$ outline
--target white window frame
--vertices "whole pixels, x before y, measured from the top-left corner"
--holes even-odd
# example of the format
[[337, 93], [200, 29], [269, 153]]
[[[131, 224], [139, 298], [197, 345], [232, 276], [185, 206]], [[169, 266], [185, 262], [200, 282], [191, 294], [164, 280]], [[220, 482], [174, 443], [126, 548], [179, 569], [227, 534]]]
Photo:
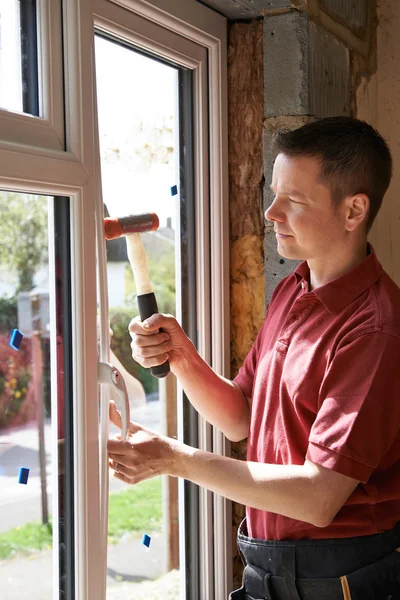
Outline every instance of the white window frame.
[[[193, 0], [86, 0], [69, 0], [63, 3], [65, 97], [65, 135], [60, 125], [63, 121], [60, 103], [61, 53], [58, 41], [61, 37], [57, 24], [58, 1], [39, 0], [39, 27], [41, 38], [43, 119], [0, 110], [0, 148], [0, 189], [68, 196], [71, 200], [71, 223], [73, 319], [74, 419], [75, 437], [76, 598], [80, 600], [96, 600], [104, 598], [104, 583], [98, 573], [99, 565], [105, 566], [99, 531], [99, 469], [97, 404], [91, 400], [97, 388], [96, 297], [96, 228], [93, 216], [98, 211], [99, 200], [96, 196], [96, 183], [99, 173], [96, 151], [97, 124], [92, 110], [95, 85], [93, 64], [94, 48], [94, 27], [110, 31], [136, 44], [153, 44], [153, 49], [195, 71], [195, 99], [200, 104], [208, 93], [209, 122], [199, 113], [195, 127], [199, 151], [195, 155], [197, 218], [197, 268], [199, 351], [218, 373], [230, 377], [229, 330], [229, 256], [226, 71], [227, 67], [226, 19]], [[231, 589], [232, 527], [230, 503], [221, 497], [201, 490], [201, 547], [205, 549], [200, 559], [200, 597], [205, 600], [225, 599]], [[199, 418], [200, 448], [230, 455], [229, 445], [223, 435]], [[140, 30], [136, 32], [123, 28], [128, 13], [130, 21], [140, 23]], [[190, 47], [207, 53], [208, 61], [191, 56]], [[168, 48], [172, 38], [179, 41], [174, 56]], [[151, 36], [156, 24], [158, 33], [156, 43]], [[124, 9], [125, 21], [119, 18]], [[208, 91], [203, 83], [208, 79]]]

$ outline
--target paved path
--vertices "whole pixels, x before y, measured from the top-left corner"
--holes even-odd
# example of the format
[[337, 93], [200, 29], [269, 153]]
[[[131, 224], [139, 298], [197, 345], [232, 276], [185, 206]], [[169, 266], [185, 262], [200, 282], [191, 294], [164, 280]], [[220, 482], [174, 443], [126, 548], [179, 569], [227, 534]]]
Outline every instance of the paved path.
[[[159, 533], [153, 533], [150, 550], [147, 552], [142, 544], [140, 538], [131, 538], [123, 540], [118, 545], [110, 545], [108, 552], [107, 600], [128, 600], [133, 599], [137, 600], [136, 591], [146, 583], [149, 585], [152, 581], [165, 573], [165, 542], [163, 536]], [[52, 551], [49, 550], [25, 557], [20, 557], [0, 562], [0, 594], [1, 600], [52, 600], [52, 584], [53, 560]], [[153, 596], [148, 595], [146, 600], [153, 600]], [[179, 598], [179, 594], [175, 596], [166, 596], [170, 598]], [[176, 577], [174, 581], [175, 590], [177, 590]]]

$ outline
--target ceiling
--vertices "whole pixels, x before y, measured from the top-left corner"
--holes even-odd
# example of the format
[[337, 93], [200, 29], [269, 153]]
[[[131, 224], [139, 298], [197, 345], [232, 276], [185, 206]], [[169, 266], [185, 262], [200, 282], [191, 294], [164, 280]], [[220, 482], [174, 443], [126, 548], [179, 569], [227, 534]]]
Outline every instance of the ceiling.
[[267, 11], [284, 8], [294, 8], [295, 2], [288, 0], [196, 0], [215, 10], [226, 17], [231, 20], [248, 20], [263, 16]]

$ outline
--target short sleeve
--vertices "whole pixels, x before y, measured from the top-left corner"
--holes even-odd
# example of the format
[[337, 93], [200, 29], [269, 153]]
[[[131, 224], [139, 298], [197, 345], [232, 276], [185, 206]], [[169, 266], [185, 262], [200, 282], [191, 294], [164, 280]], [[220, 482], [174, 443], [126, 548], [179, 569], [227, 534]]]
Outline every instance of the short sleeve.
[[261, 328], [253, 345], [237, 375], [234, 379], [234, 382], [238, 384], [242, 390], [245, 396], [250, 398], [252, 396], [253, 384], [257, 365], [264, 335], [265, 321]]
[[320, 408], [310, 433], [306, 458], [315, 463], [365, 483], [388, 451], [399, 433], [400, 425], [400, 340], [397, 336], [381, 332], [373, 332], [361, 335], [337, 351], [325, 375], [320, 389], [319, 402]]

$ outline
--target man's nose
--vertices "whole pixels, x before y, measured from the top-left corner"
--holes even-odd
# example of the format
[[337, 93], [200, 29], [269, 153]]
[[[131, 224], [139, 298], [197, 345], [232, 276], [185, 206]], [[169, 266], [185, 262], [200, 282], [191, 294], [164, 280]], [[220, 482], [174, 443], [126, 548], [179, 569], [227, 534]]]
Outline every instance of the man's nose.
[[266, 220], [271, 222], [284, 220], [282, 218], [281, 210], [280, 212], [279, 207], [279, 206], [277, 202], [277, 198], [275, 198], [269, 207], [265, 212], [264, 214]]

